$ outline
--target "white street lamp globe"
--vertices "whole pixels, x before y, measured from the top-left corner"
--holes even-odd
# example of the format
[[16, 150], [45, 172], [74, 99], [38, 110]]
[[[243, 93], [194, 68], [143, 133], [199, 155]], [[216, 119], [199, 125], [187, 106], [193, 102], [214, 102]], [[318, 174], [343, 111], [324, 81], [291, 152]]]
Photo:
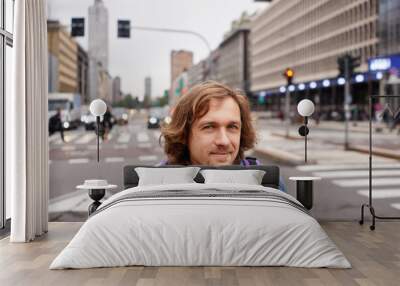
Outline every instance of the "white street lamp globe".
[[306, 99], [302, 99], [298, 104], [297, 109], [299, 114], [304, 117], [309, 116], [310, 116], [313, 114], [314, 110], [315, 109], [314, 104], [311, 100]]
[[89, 108], [92, 115], [96, 116], [100, 116], [104, 115], [107, 109], [107, 105], [106, 104], [103, 100], [99, 99], [96, 99], [92, 101]]

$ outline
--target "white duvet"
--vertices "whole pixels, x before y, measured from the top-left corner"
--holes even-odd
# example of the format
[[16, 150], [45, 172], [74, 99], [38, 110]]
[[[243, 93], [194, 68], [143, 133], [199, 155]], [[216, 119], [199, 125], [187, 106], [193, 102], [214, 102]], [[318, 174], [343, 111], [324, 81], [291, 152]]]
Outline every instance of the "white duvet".
[[139, 192], [157, 191], [162, 192], [173, 190], [206, 192], [211, 189], [215, 191], [264, 191], [270, 195], [283, 198], [299, 204], [293, 197], [277, 190], [261, 186], [230, 184], [193, 184], [162, 185], [139, 187], [128, 189], [111, 197], [102, 204], [99, 212], [88, 219], [72, 240], [50, 265], [50, 269], [108, 267], [133, 265], [160, 266], [278, 266], [351, 268], [350, 264], [341, 252], [330, 239], [315, 219], [300, 209], [279, 200], [247, 197], [197, 197], [145, 198], [112, 202], [125, 196]]

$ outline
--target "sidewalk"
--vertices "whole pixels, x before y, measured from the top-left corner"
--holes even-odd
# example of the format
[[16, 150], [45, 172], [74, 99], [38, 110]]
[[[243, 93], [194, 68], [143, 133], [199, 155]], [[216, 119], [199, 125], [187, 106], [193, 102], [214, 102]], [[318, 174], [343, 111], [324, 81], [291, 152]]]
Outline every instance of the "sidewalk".
[[[309, 121], [310, 126], [314, 126], [315, 128], [332, 130], [343, 131], [345, 127], [345, 121], [320, 121], [318, 125], [316, 124], [315, 120], [311, 119]], [[279, 119], [275, 118], [271, 118], [270, 112], [264, 111], [254, 111], [253, 114], [256, 121], [265, 119], [273, 125], [281, 125], [285, 123]], [[356, 132], [369, 133], [369, 120], [365, 121], [349, 121], [349, 131]], [[376, 122], [372, 121], [372, 131], [380, 133], [394, 133], [398, 131], [396, 130], [391, 131], [384, 122]]]
[[[305, 147], [304, 138], [296, 134], [295, 130], [291, 130], [289, 139], [285, 137], [285, 132], [273, 130], [262, 130], [258, 132], [259, 136], [258, 142], [256, 146], [253, 150], [258, 153], [277, 162], [292, 166], [302, 165], [305, 164]], [[368, 163], [369, 151], [368, 145], [350, 145], [350, 150], [344, 150], [344, 146], [315, 139], [311, 135], [307, 143], [307, 158], [308, 164], [348, 164], [356, 162], [363, 162]], [[400, 159], [400, 154], [399, 149], [395, 150], [386, 148], [373, 147], [374, 162], [394, 162]]]

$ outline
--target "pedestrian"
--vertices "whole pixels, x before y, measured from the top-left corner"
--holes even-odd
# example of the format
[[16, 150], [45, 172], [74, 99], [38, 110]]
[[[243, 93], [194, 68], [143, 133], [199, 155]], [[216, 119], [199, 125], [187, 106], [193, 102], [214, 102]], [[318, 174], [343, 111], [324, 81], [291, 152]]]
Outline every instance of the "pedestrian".
[[64, 135], [64, 131], [61, 116], [61, 109], [59, 108], [57, 108], [56, 112], [57, 113], [50, 117], [49, 122], [49, 135], [51, 135], [59, 130], [62, 141], [65, 142]]
[[105, 113], [103, 116], [103, 122], [102, 120], [103, 127], [104, 133], [103, 131], [102, 138], [103, 140], [107, 140], [108, 136], [108, 134], [112, 128], [113, 126], [114, 117], [110, 111], [110, 109], [108, 106]]
[[[179, 98], [173, 112], [170, 124], [161, 126], [161, 135], [164, 139], [164, 151], [168, 159], [158, 165], [176, 164], [181, 165], [207, 165], [211, 166], [232, 165], [259, 165], [259, 161], [253, 157], [245, 157], [244, 152], [254, 147], [256, 138], [255, 128], [252, 123], [250, 107], [247, 97], [232, 89], [227, 86], [214, 81], [207, 81], [194, 86], [188, 93]], [[284, 183], [280, 179], [280, 189], [286, 192]]]

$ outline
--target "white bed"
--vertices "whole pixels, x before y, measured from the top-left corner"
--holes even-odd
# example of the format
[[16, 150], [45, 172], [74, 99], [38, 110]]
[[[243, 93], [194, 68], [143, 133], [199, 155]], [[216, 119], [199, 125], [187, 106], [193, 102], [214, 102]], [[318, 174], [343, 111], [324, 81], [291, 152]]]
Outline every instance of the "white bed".
[[350, 264], [313, 217], [308, 214], [293, 197], [275, 189], [256, 185], [186, 183], [182, 184], [147, 186], [140, 186], [128, 189], [111, 197], [102, 204], [96, 213], [87, 220], [72, 240], [50, 265], [50, 269], [106, 267], [135, 265], [156, 266], [276, 266], [350, 268]]

